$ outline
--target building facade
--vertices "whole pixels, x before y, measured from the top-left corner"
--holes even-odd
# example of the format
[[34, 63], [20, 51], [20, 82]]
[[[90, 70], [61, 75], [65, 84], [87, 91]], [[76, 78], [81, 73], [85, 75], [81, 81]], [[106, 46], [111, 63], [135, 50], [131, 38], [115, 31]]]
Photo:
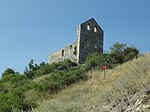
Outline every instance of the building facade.
[[53, 53], [49, 56], [49, 60], [48, 63], [59, 62], [64, 60], [67, 59], [72, 60], [70, 61], [75, 62], [79, 64], [85, 63], [84, 62], [86, 57], [90, 54], [95, 52], [99, 52], [103, 53], [103, 46], [104, 36], [104, 32], [100, 26], [99, 27], [98, 23], [92, 18], [84, 22], [78, 26], [77, 31], [77, 41], [72, 44], [65, 47], [65, 48]]

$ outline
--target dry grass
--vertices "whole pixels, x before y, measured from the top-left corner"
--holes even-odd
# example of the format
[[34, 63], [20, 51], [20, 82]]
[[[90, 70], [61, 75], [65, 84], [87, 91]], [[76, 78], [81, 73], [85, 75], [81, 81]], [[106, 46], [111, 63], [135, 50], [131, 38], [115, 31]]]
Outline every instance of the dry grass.
[[32, 110], [32, 112], [86, 112], [90, 111], [90, 108], [94, 108], [94, 106], [99, 106], [103, 104], [105, 102], [116, 102], [121, 98], [126, 96], [130, 94], [133, 94], [150, 83], [150, 55], [145, 55], [139, 58], [123, 64], [115, 68], [116, 69], [108, 70], [106, 73], [106, 79], [104, 80], [103, 76], [103, 72], [102, 72], [98, 70], [90, 71], [88, 74], [90, 79], [84, 82], [80, 82], [71, 86], [57, 94], [53, 95], [48, 99], [43, 101], [38, 108]]
[[51, 74], [48, 74], [41, 76], [33, 79], [33, 82], [39, 83], [40, 81], [45, 80], [45, 78], [49, 77]]

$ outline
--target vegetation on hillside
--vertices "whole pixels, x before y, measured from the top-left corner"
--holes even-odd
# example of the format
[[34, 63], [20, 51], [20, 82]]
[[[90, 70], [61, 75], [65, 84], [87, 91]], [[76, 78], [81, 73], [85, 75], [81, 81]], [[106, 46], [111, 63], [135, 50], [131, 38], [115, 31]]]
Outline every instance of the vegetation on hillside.
[[[85, 82], [80, 82], [66, 89], [55, 95], [52, 95], [51, 98], [47, 99], [42, 102], [41, 102], [39, 107], [31, 110], [33, 111], [30, 112], [84, 112], [125, 112], [129, 107], [130, 109], [132, 103], [135, 104], [140, 100], [136, 99], [136, 97], [142, 97], [137, 95], [134, 99], [133, 95], [143, 90], [142, 91], [147, 88], [150, 90], [150, 55], [145, 55], [143, 56], [142, 56], [137, 59], [132, 60], [114, 68], [115, 69], [107, 70], [106, 73], [106, 78], [104, 81], [103, 76], [103, 72], [97, 69], [98, 70], [90, 70], [87, 75], [91, 78]], [[150, 94], [146, 96], [145, 96], [141, 103], [144, 103], [147, 105], [146, 101], [147, 102], [148, 102], [150, 98]], [[133, 101], [129, 102], [132, 97]], [[142, 112], [149, 112], [149, 110], [145, 111]], [[134, 112], [136, 111], [134, 110], [130, 110]]]
[[43, 62], [38, 65], [39, 64], [34, 64], [34, 60], [32, 59], [27, 66], [24, 71], [24, 74], [21, 74], [9, 68], [5, 70], [0, 81], [0, 111], [5, 112], [11, 112], [13, 108], [13, 110], [18, 109], [24, 111], [31, 110], [29, 109], [37, 107], [39, 103], [43, 100], [48, 98], [61, 90], [68, 88], [68, 86], [81, 81], [81, 80], [85, 80], [89, 79], [87, 74], [90, 69], [93, 69], [97, 67], [105, 65], [109, 66], [109, 68], [114, 68], [116, 65], [121, 64], [138, 56], [138, 51], [135, 47], [124, 45], [126, 44], [115, 43], [111, 48], [110, 52], [101, 54], [102, 53], [94, 53], [88, 56], [86, 60], [84, 65], [78, 65], [68, 60], [65, 60], [62, 62], [57, 63], [49, 64]]

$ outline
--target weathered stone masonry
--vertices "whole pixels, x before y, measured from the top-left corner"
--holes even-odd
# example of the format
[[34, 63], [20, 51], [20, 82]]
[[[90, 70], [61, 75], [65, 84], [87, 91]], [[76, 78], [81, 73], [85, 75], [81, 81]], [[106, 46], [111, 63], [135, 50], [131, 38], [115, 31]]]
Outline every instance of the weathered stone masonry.
[[49, 60], [50, 65], [51, 63], [56, 62], [56, 63], [65, 60], [63, 59], [68, 59], [74, 62], [79, 63], [79, 64], [84, 63], [86, 57], [90, 54], [94, 52], [103, 52], [103, 39], [104, 33], [100, 26], [98, 25], [96, 21], [93, 18], [79, 25], [77, 29], [77, 41], [72, 44], [59, 51], [56, 52], [50, 55]]

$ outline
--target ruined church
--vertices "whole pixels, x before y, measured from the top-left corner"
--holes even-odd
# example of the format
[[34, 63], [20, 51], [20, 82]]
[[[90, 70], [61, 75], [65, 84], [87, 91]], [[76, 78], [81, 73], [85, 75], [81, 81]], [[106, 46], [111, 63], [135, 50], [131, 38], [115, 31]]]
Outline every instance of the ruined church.
[[58, 51], [53, 53], [49, 56], [49, 60], [48, 63], [50, 64], [54, 62], [56, 62], [56, 63], [64, 60], [67, 59], [72, 60], [70, 61], [75, 62], [79, 64], [85, 63], [84, 62], [85, 60], [88, 55], [95, 52], [99, 52], [103, 53], [103, 48], [104, 32], [100, 26], [98, 24], [93, 18], [90, 19], [80, 24], [77, 29], [77, 39], [73, 44], [69, 45], [62, 49]]

